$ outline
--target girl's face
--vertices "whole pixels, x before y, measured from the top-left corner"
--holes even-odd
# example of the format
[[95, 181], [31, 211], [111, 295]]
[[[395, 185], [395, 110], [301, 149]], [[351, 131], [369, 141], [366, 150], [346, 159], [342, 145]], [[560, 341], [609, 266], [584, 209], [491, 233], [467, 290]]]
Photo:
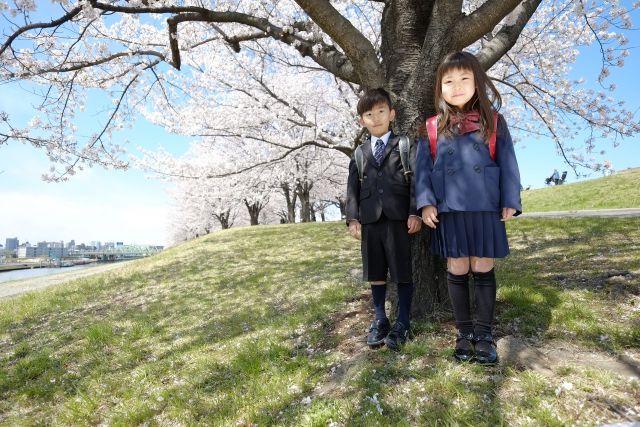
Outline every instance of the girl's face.
[[472, 71], [467, 69], [451, 69], [442, 76], [441, 89], [444, 100], [450, 105], [462, 109], [472, 98], [475, 93], [475, 79]]

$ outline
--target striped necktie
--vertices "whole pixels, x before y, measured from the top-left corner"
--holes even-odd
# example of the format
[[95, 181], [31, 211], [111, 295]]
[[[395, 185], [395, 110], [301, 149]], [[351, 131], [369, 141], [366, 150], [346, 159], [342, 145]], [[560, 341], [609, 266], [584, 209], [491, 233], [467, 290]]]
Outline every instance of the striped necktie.
[[378, 139], [376, 142], [374, 150], [374, 156], [378, 165], [380, 165], [382, 160], [384, 149], [384, 144], [382, 139]]

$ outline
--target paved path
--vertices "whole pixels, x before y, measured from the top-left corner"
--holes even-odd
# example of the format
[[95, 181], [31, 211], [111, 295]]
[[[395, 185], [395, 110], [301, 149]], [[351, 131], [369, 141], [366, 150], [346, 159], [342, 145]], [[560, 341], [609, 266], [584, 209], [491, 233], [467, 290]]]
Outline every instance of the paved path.
[[0, 283], [0, 298], [16, 295], [29, 291], [40, 289], [83, 277], [120, 268], [129, 263], [129, 261], [121, 262], [107, 264], [69, 272], [65, 272], [49, 275]]
[[612, 209], [590, 210], [553, 211], [547, 212], [538, 212], [524, 213], [516, 218], [530, 218], [547, 217], [551, 218], [568, 217], [570, 218], [575, 217], [636, 217], [640, 216], [640, 208], [624, 208], [622, 209]]

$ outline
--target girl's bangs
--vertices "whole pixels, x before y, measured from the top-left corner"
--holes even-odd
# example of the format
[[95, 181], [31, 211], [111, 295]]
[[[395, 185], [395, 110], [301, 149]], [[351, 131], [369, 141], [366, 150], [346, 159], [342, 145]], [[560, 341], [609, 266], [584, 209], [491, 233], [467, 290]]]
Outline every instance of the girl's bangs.
[[441, 75], [443, 75], [450, 71], [455, 69], [472, 71], [473, 73], [474, 68], [470, 58], [464, 55], [453, 55], [440, 65], [440, 69]]

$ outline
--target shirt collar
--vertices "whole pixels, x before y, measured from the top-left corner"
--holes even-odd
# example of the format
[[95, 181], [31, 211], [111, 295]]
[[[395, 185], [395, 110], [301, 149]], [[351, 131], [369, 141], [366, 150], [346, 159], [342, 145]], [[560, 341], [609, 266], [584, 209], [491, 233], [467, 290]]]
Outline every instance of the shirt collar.
[[370, 138], [370, 142], [373, 148], [374, 146], [375, 148], [375, 144], [378, 139], [380, 139], [383, 141], [383, 145], [386, 147], [388, 141], [391, 135], [391, 131], [388, 131], [388, 132], [380, 137], [371, 136]]

